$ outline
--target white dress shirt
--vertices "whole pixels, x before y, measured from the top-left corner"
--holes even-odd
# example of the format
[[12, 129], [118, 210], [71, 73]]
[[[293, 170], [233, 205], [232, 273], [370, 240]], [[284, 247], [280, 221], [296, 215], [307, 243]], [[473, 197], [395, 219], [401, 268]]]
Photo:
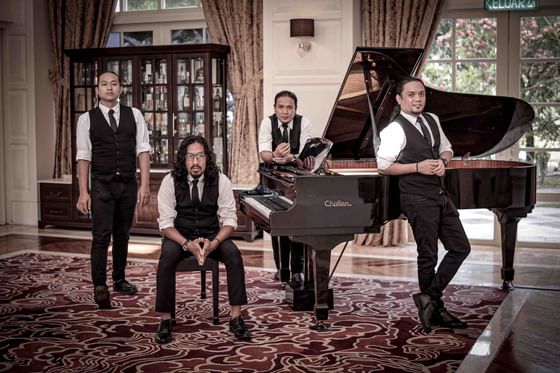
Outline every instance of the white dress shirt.
[[[382, 170], [386, 169], [394, 163], [406, 145], [406, 137], [402, 127], [398, 122], [394, 121], [380, 132], [380, 145], [376, 156], [378, 168]], [[452, 148], [451, 144], [445, 135], [442, 129], [438, 117], [434, 114], [430, 113], [426, 113], [420, 116], [427, 128], [433, 145], [434, 138], [430, 127], [424, 117], [425, 114], [430, 115], [436, 122], [440, 135], [440, 141], [439, 154], [449, 150], [453, 154]], [[417, 117], [403, 112], [401, 110], [400, 114], [411, 123], [422, 134], [421, 126], [417, 123]]]
[[[272, 146], [273, 142], [272, 133], [272, 123], [269, 117], [265, 117], [261, 122], [259, 129], [259, 142], [258, 146], [259, 152], [268, 151], [273, 152]], [[306, 142], [311, 136], [312, 125], [309, 119], [303, 116], [302, 115], [301, 125], [300, 140], [300, 144], [298, 154], [301, 152]], [[293, 128], [293, 118], [288, 124], [288, 134], [290, 134]], [[282, 129], [282, 123], [278, 120], [278, 128]]]
[[[76, 160], [84, 160], [91, 161], [92, 155], [92, 145], [90, 135], [90, 125], [91, 127], [89, 112], [87, 112], [80, 115], [78, 119], [76, 133], [76, 145], [77, 147]], [[142, 113], [136, 108], [132, 107], [132, 110], [136, 124], [136, 155], [137, 155], [143, 152], [148, 152], [152, 149], [149, 143], [149, 136], [147, 126]], [[120, 120], [120, 104], [115, 105], [112, 109], [99, 103], [99, 107], [109, 127], [110, 127], [109, 115], [108, 113], [110, 109], [114, 110], [114, 116], [118, 127]]]
[[[164, 229], [174, 227], [174, 221], [177, 215], [176, 206], [176, 201], [174, 180], [170, 173], [163, 178], [157, 197], [159, 217], [157, 219], [160, 231]], [[219, 222], [221, 226], [227, 225], [237, 229], [237, 213], [234, 195], [231, 183], [228, 177], [221, 173], [219, 175], [219, 181], [218, 209], [217, 213]], [[202, 201], [204, 186], [204, 176], [202, 175], [199, 179], [197, 186], [199, 194], [199, 199]], [[192, 182], [193, 178], [189, 175], [188, 177], [189, 189], [192, 193]]]

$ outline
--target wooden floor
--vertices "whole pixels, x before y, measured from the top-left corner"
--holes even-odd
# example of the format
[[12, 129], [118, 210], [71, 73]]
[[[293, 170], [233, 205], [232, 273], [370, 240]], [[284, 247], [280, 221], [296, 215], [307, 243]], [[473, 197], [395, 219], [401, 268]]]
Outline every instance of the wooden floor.
[[[508, 297], [493, 320], [460, 368], [459, 372], [557, 372], [560, 365], [560, 259], [560, 249], [521, 248], [516, 249], [515, 266], [515, 290]], [[366, 247], [349, 244], [345, 249], [336, 270], [336, 275], [369, 276], [416, 281], [416, 253], [414, 243], [401, 247]], [[36, 227], [12, 226], [1, 226], [0, 231], [0, 256], [9, 255], [24, 250], [32, 250], [88, 254], [91, 244], [89, 231], [48, 229], [41, 230]], [[457, 284], [474, 284], [488, 286], [500, 286], [501, 251], [497, 247], [475, 246], [452, 283]], [[274, 271], [274, 264], [269, 240], [260, 238], [253, 242], [235, 241], [242, 251], [245, 267]], [[158, 261], [160, 241], [159, 237], [133, 236], [129, 248], [129, 257]], [[331, 262], [333, 268], [344, 247], [340, 244], [333, 252]]]

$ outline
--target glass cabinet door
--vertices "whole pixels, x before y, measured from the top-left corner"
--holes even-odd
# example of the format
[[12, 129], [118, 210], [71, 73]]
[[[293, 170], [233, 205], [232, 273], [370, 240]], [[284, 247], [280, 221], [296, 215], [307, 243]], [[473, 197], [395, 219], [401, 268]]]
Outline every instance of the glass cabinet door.
[[172, 160], [169, 155], [170, 147], [170, 137], [172, 133], [169, 126], [169, 83], [168, 78], [170, 68], [167, 57], [155, 57], [153, 58], [141, 58], [140, 62], [141, 78], [141, 85], [140, 106], [147, 124], [150, 137], [150, 143], [152, 147], [151, 158], [151, 165], [155, 168], [167, 168]]
[[97, 85], [98, 65], [97, 59], [92, 61], [75, 63], [73, 73], [74, 71], [73, 100], [73, 111], [80, 114], [92, 109], [97, 106], [97, 97], [95, 91]]

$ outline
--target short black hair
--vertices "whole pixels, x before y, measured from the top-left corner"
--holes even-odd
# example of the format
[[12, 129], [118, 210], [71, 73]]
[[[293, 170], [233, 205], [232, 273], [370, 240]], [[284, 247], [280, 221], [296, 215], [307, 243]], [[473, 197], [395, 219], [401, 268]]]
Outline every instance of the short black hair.
[[396, 89], [396, 94], [400, 96], [401, 96], [402, 91], [404, 86], [405, 85], [411, 82], [420, 82], [425, 88], [425, 86], [424, 82], [420, 79], [412, 76], [407, 76], [398, 83]]
[[102, 72], [97, 76], [97, 85], [99, 85], [100, 81], [100, 77], [104, 74], [110, 73], [117, 77], [117, 80], [120, 86], [121, 84], [120, 76], [116, 73], [115, 72], [110, 70], [107, 70]]
[[286, 90], [284, 90], [279, 92], [275, 95], [274, 104], [276, 106], [278, 98], [283, 97], [288, 97], [293, 99], [295, 106], [296, 110], [297, 108], [297, 96], [293, 92]]

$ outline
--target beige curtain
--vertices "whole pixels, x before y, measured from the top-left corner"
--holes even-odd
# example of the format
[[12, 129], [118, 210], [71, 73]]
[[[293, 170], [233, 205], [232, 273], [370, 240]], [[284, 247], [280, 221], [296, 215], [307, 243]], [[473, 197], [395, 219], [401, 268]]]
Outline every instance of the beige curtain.
[[[445, 0], [362, 0], [362, 22], [364, 26], [364, 46], [379, 47], [423, 48], [425, 52], [422, 60], [422, 66], [427, 57], [445, 5]], [[372, 245], [395, 246], [405, 244], [408, 239], [408, 223], [404, 220], [394, 220], [384, 225], [380, 234], [357, 234], [354, 243], [362, 245]]]
[[258, 182], [258, 175], [256, 171], [258, 167], [257, 141], [259, 120], [262, 116], [263, 78], [262, 21], [263, 6], [262, 0], [202, 0], [203, 7], [210, 34], [214, 43], [229, 45], [231, 49], [228, 61], [229, 65], [229, 87], [233, 95], [235, 108], [233, 121], [232, 142], [230, 155], [229, 170], [230, 176], [233, 183], [245, 184]]
[[49, 73], [54, 93], [56, 132], [55, 159], [53, 177], [59, 177], [64, 174], [71, 174], [72, 167], [71, 128], [74, 118], [70, 118], [70, 107], [69, 86], [70, 80], [69, 62], [64, 53], [64, 49], [105, 47], [113, 21], [115, 5], [117, 0], [48, 0], [49, 23], [53, 53], [52, 67]]

